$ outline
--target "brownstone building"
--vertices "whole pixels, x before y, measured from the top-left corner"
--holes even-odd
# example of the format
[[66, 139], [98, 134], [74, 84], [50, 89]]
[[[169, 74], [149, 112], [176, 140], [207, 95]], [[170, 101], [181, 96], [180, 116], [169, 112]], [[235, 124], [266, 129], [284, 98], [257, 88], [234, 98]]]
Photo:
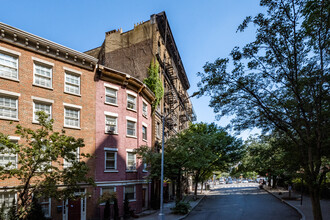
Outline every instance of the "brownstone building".
[[[105, 34], [105, 40], [101, 46], [86, 52], [86, 53], [99, 59], [99, 63], [103, 65], [129, 74], [143, 81], [148, 75], [148, 67], [153, 59], [157, 60], [160, 65], [160, 69], [159, 73], [163, 83], [165, 94], [160, 104], [153, 117], [153, 123], [152, 146], [160, 147], [162, 132], [162, 124], [161, 117], [166, 115], [165, 130], [165, 138], [170, 136], [188, 127], [189, 123], [195, 119], [195, 115], [187, 91], [190, 86], [184, 67], [167, 19], [165, 12], [157, 14], [150, 15], [150, 20], [134, 25], [134, 29], [124, 32], [120, 29], [110, 31]], [[174, 191], [173, 184], [166, 188], [165, 198], [170, 196]], [[156, 184], [154, 189], [152, 198], [155, 199], [158, 191], [159, 184]]]
[[[43, 110], [54, 119], [54, 131], [60, 131], [64, 129], [68, 135], [84, 139], [85, 147], [79, 152], [94, 154], [95, 148], [95, 85], [94, 80], [95, 70], [98, 60], [86, 54], [79, 52], [5, 24], [0, 22], [0, 132], [8, 134], [13, 141], [22, 141], [14, 132], [17, 124], [34, 129], [38, 127], [35, 116], [36, 111]], [[55, 201], [50, 198], [42, 201], [42, 206], [46, 216], [53, 219], [90, 219], [94, 210], [91, 202], [93, 198], [93, 188], [87, 187], [81, 191], [91, 194], [76, 201]], [[0, 203], [6, 201], [8, 205], [15, 198], [16, 194], [10, 190], [19, 184], [17, 180], [0, 180]], [[18, 167], [16, 155], [0, 155], [0, 165], [11, 162]], [[87, 161], [90, 168], [90, 175], [94, 176], [94, 160]], [[64, 167], [67, 162], [63, 161]], [[14, 124], [9, 124], [10, 120]]]

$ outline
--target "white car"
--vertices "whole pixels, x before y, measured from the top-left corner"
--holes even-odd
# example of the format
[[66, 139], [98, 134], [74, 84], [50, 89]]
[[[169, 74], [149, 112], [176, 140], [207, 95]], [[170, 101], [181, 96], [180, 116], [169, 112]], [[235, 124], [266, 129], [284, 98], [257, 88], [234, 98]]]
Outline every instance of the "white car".
[[248, 183], [248, 180], [242, 180], [242, 183]]

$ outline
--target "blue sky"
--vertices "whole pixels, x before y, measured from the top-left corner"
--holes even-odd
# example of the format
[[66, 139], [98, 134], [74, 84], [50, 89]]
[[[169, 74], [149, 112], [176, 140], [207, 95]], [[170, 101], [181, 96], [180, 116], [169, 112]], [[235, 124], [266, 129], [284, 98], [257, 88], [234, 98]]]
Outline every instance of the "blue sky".
[[[106, 31], [122, 28], [124, 32], [132, 29], [135, 23], [151, 19], [149, 15], [165, 11], [191, 85], [189, 95], [197, 90], [197, 84], [199, 80], [196, 73], [202, 71], [203, 66], [207, 61], [212, 62], [219, 57], [227, 57], [234, 46], [242, 46], [254, 40], [255, 30], [252, 26], [248, 31], [241, 33], [236, 33], [237, 27], [247, 15], [255, 15], [263, 10], [259, 5], [259, 0], [168, 0], [164, 1], [152, 0], [48, 0], [17, 0], [13, 1], [1, 0], [0, 21], [7, 24], [47, 39], [82, 52], [99, 46], [102, 42]], [[198, 120], [209, 123], [215, 121], [215, 115], [208, 105], [209, 101], [207, 97], [197, 99], [193, 98], [194, 107]], [[229, 119], [223, 119], [217, 124], [224, 126], [229, 123]], [[244, 139], [249, 135], [250, 130], [239, 135]]]

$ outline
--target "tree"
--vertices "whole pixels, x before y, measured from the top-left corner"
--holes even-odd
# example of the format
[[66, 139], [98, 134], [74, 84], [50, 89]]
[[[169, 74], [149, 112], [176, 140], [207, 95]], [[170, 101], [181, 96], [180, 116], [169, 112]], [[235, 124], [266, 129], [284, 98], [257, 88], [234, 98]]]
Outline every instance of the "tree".
[[143, 81], [148, 87], [155, 95], [155, 100], [152, 106], [153, 110], [155, 110], [158, 106], [159, 105], [161, 100], [164, 95], [164, 90], [161, 79], [159, 77], [159, 64], [156, 59], [152, 59], [152, 60], [148, 69], [148, 78], [144, 79], [144, 81]]
[[[191, 174], [195, 181], [195, 196], [197, 196], [197, 184], [208, 178], [213, 171], [220, 170], [224, 170], [239, 160], [241, 154], [240, 149], [242, 144], [241, 141], [236, 139], [214, 124], [196, 123], [198, 124], [191, 124], [189, 128], [168, 139], [166, 142], [164, 150], [164, 177], [176, 182], [176, 200], [179, 201], [182, 199], [182, 177], [185, 172]], [[148, 168], [151, 177], [159, 178], [160, 174], [160, 154], [153, 151], [146, 147], [141, 147], [137, 150], [137, 154], [145, 161], [149, 164]]]
[[[330, 153], [329, 140], [330, 129], [329, 82], [329, 50], [330, 46], [329, 21], [329, 1], [319, 0], [261, 0], [260, 4], [268, 9], [266, 14], [261, 13], [254, 17], [247, 17], [239, 27], [237, 31], [244, 31], [251, 22], [257, 27], [255, 41], [246, 45], [242, 49], [235, 47], [230, 54], [230, 58], [218, 59], [213, 63], [207, 63], [204, 67], [204, 73], [199, 73], [201, 80], [199, 84], [200, 92], [211, 96], [210, 106], [214, 108], [219, 117], [226, 115], [234, 115], [232, 122], [233, 127], [238, 130], [254, 127], [259, 127], [265, 132], [275, 130], [281, 131], [291, 140], [292, 146], [299, 154], [299, 162], [304, 171], [305, 180], [308, 184], [313, 206], [314, 219], [322, 219], [319, 197], [320, 185], [329, 169], [322, 162], [322, 158], [329, 158]], [[231, 71], [226, 70], [231, 59], [233, 65]]]
[[[82, 159], [91, 157], [80, 152], [79, 159], [76, 151], [84, 147], [83, 139], [65, 135], [65, 131], [57, 132], [53, 132], [53, 119], [49, 120], [47, 115], [43, 112], [37, 112], [39, 124], [39, 128], [34, 130], [17, 125], [15, 133], [19, 135], [24, 142], [21, 144], [14, 143], [9, 140], [8, 136], [0, 133], [0, 152], [3, 154], [16, 154], [18, 159], [18, 165], [14, 166], [10, 162], [4, 166], [0, 166], [0, 176], [1, 180], [10, 179], [17, 179], [20, 183], [15, 189], [18, 194], [17, 201], [17, 215], [19, 219], [26, 219], [28, 213], [32, 207], [33, 196], [40, 197], [49, 197], [61, 200], [74, 196], [74, 192], [80, 188], [79, 183], [94, 184], [93, 179], [87, 176], [88, 168], [86, 164]], [[69, 165], [64, 169], [62, 159], [66, 160]], [[58, 186], [66, 186], [59, 189]]]
[[35, 219], [42, 220], [46, 220], [46, 217], [45, 217], [40, 204], [38, 201], [38, 199], [34, 196], [33, 195], [32, 201], [32, 205], [30, 210], [29, 211], [26, 219], [29, 220], [37, 220]]

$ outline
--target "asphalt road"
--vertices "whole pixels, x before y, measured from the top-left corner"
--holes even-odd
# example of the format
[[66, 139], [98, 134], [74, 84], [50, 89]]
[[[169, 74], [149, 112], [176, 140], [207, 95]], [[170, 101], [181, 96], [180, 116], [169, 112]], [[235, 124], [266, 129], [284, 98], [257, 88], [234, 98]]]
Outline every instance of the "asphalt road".
[[190, 220], [251, 220], [300, 220], [299, 216], [295, 210], [280, 201], [276, 198], [264, 191], [259, 189], [257, 184], [244, 184], [228, 184], [217, 186], [203, 200], [185, 219]]

